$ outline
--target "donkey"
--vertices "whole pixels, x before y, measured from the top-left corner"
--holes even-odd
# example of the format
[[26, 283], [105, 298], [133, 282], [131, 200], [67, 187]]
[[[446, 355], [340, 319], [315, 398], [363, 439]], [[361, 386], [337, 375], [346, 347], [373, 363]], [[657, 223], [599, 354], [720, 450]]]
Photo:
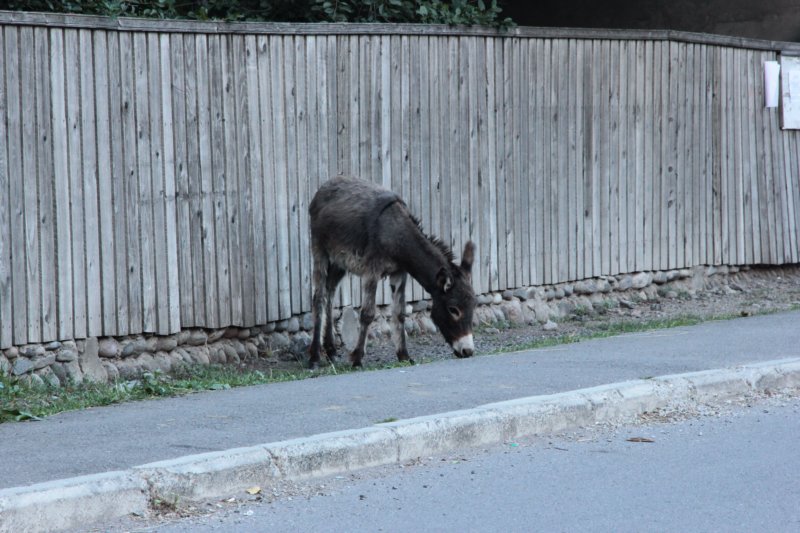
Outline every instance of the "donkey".
[[347, 271], [361, 277], [363, 300], [360, 313], [360, 330], [356, 348], [349, 354], [353, 368], [362, 366], [368, 328], [376, 315], [375, 301], [378, 282], [388, 275], [392, 293], [392, 335], [398, 360], [412, 362], [407, 350], [404, 325], [405, 317], [405, 288], [408, 274], [418, 281], [433, 298], [431, 318], [458, 358], [470, 357], [473, 353], [472, 321], [476, 300], [471, 284], [471, 268], [474, 260], [475, 246], [470, 240], [465, 244], [460, 265], [455, 263], [452, 250], [440, 240], [424, 234], [418, 219], [411, 214], [402, 199], [396, 194], [370, 182], [350, 177], [338, 176], [322, 184], [309, 206], [312, 251], [314, 260], [314, 284], [313, 305], [314, 335], [310, 346], [309, 369], [319, 367], [323, 316], [325, 320], [324, 348], [330, 361], [336, 357], [332, 319], [332, 298], [339, 283]]

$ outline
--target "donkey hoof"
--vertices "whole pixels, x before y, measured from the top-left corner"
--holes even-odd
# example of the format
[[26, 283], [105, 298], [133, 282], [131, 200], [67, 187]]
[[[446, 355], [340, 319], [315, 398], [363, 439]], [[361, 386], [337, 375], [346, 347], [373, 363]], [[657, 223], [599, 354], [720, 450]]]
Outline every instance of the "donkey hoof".
[[363, 369], [363, 365], [361, 361], [356, 361], [352, 362], [352, 369], [356, 370], [357, 369]]
[[318, 370], [319, 366], [319, 362], [317, 361], [309, 361], [307, 366], [309, 370], [315, 371], [313, 370]]

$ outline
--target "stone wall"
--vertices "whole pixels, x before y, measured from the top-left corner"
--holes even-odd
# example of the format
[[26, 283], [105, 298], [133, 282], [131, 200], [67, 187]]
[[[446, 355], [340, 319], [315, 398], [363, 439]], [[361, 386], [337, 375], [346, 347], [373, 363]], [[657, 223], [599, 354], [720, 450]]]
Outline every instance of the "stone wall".
[[[271, 356], [297, 361], [299, 367], [305, 361], [313, 322], [309, 312], [301, 316], [255, 328], [189, 329], [167, 336], [142, 336], [97, 338], [13, 347], [0, 351], [0, 372], [31, 383], [59, 386], [68, 382], [79, 383], [86, 381], [106, 382], [135, 379], [145, 372], [161, 371], [167, 373], [178, 365], [236, 364], [249, 358]], [[590, 311], [596, 306], [616, 305], [633, 308], [634, 302], [692, 294], [712, 288], [735, 286], [734, 274], [740, 271], [740, 267], [703, 266], [695, 268], [608, 276], [548, 286], [524, 287], [515, 290], [479, 295], [474, 319], [475, 325], [512, 324], [541, 324], [544, 329], [554, 329], [558, 319]], [[428, 314], [429, 301], [421, 301], [407, 307], [406, 329], [410, 335], [435, 334], [436, 329]], [[336, 310], [337, 332], [345, 347], [353, 347], [358, 334], [358, 313], [353, 307]], [[390, 306], [383, 306], [371, 328], [369, 336], [390, 342]]]

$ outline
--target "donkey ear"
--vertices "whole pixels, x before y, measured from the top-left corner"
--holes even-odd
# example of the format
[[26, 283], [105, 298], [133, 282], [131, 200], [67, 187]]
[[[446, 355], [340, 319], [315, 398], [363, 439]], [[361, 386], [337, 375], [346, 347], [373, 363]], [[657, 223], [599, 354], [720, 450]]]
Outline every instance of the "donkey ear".
[[471, 273], [472, 266], [474, 261], [475, 250], [475, 246], [472, 241], [468, 241], [465, 245], [462, 253], [461, 268], [463, 270], [467, 273]]
[[443, 267], [439, 269], [436, 277], [436, 281], [439, 288], [445, 293], [449, 291], [453, 284], [453, 280], [451, 274]]

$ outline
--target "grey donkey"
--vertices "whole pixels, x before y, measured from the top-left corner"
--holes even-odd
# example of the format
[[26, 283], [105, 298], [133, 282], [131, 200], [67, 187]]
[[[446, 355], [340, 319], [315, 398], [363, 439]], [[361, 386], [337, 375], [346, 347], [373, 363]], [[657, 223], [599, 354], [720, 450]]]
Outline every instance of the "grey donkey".
[[[455, 263], [452, 251], [442, 241], [423, 232], [419, 220], [412, 215], [399, 195], [370, 182], [350, 177], [338, 176], [326, 182], [319, 188], [309, 207], [312, 251], [314, 262], [314, 282], [313, 305], [314, 331], [308, 364], [310, 368], [318, 368], [322, 344], [330, 361], [336, 357], [332, 319], [332, 301], [336, 288], [347, 271], [361, 277], [363, 302], [360, 311], [360, 330], [356, 348], [349, 354], [353, 368], [362, 366], [368, 328], [376, 315], [375, 298], [379, 281], [388, 275], [393, 296], [392, 311], [393, 339], [398, 360], [412, 362], [407, 350], [404, 324], [405, 318], [405, 291], [407, 275], [411, 275], [432, 296], [431, 318], [457, 357], [470, 357], [474, 352], [472, 321], [476, 300], [471, 283], [471, 268], [474, 260], [475, 246], [470, 240], [465, 244], [460, 264]], [[325, 322], [324, 342], [322, 338], [323, 317]]]

